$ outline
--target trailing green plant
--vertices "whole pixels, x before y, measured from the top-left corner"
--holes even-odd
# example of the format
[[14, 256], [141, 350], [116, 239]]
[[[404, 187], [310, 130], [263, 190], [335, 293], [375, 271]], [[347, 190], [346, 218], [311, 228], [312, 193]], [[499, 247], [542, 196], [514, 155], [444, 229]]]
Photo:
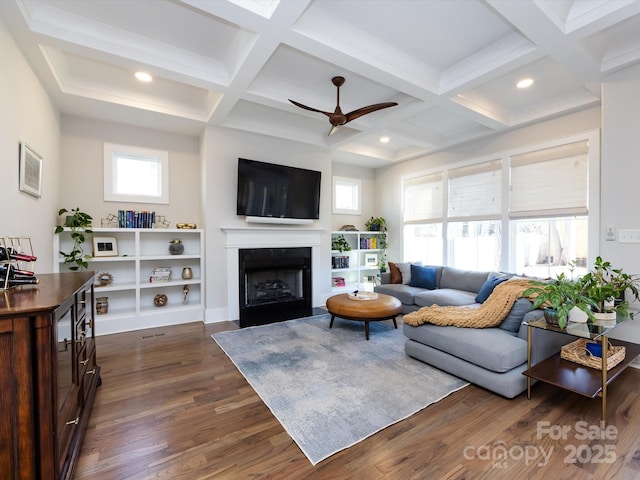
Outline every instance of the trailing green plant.
[[351, 247], [344, 236], [345, 235], [339, 235], [332, 238], [332, 250], [336, 250], [340, 252], [349, 251], [351, 250]]
[[372, 217], [365, 222], [365, 227], [368, 231], [375, 232], [380, 232], [378, 239], [378, 247], [381, 251], [378, 267], [380, 268], [381, 272], [386, 272], [387, 269], [386, 262], [387, 255], [386, 250], [388, 246], [387, 239], [387, 227], [386, 220], [382, 217]]
[[365, 222], [365, 226], [368, 231], [375, 231], [386, 232], [387, 228], [386, 221], [383, 217], [372, 217]]
[[59, 216], [67, 214], [63, 225], [58, 225], [55, 230], [56, 235], [64, 232], [67, 226], [70, 230], [70, 236], [73, 242], [70, 252], [58, 251], [63, 256], [65, 265], [68, 265], [70, 270], [76, 271], [88, 267], [87, 259], [91, 259], [91, 255], [85, 254], [82, 246], [92, 232], [91, 228], [92, 224], [92, 217], [78, 208], [70, 210], [63, 208], [58, 211]]
[[542, 307], [549, 308], [556, 311], [558, 324], [560, 328], [566, 328], [570, 310], [576, 307], [586, 313], [590, 321], [594, 320], [592, 308], [596, 308], [596, 302], [584, 294], [580, 281], [573, 280], [566, 278], [565, 273], [560, 273], [556, 279], [548, 282], [537, 281], [533, 282], [533, 286], [525, 290], [522, 294], [523, 297], [529, 297], [533, 298], [533, 308], [536, 309]]
[[621, 268], [613, 268], [609, 261], [604, 261], [599, 255], [595, 260], [593, 268], [578, 281], [581, 289], [581, 293], [593, 300], [596, 304], [595, 308], [596, 312], [605, 313], [615, 312], [623, 316], [628, 315], [629, 309], [629, 303], [625, 298], [625, 293], [628, 289], [637, 301], [639, 297], [638, 283], [640, 280], [639, 276], [625, 273]]

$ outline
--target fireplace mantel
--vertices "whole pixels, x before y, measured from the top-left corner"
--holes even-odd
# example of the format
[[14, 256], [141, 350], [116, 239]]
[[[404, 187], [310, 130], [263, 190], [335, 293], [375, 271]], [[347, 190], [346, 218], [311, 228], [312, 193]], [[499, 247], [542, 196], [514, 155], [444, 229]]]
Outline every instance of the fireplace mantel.
[[[313, 285], [322, 285], [322, 277], [320, 273], [324, 270], [320, 267], [322, 260], [321, 250], [323, 238], [327, 233], [325, 229], [305, 228], [253, 227], [221, 227], [222, 232], [226, 235], [225, 247], [226, 251], [227, 283], [227, 320], [239, 320], [239, 249], [252, 248], [265, 248], [312, 247], [312, 257]], [[324, 303], [316, 297], [316, 289], [314, 290], [312, 302], [314, 307]]]

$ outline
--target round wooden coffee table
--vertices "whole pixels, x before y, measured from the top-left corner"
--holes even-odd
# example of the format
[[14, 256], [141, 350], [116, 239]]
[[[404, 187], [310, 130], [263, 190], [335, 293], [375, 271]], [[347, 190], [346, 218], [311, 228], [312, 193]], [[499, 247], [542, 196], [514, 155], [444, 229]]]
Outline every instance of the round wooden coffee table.
[[394, 326], [397, 330], [396, 316], [401, 312], [401, 302], [396, 298], [392, 296], [379, 293], [377, 299], [365, 300], [355, 300], [350, 298], [348, 294], [340, 294], [328, 298], [326, 302], [326, 307], [331, 315], [330, 328], [332, 328], [335, 317], [339, 317], [344, 319], [364, 322], [366, 340], [369, 340], [369, 322], [374, 321], [393, 320]]

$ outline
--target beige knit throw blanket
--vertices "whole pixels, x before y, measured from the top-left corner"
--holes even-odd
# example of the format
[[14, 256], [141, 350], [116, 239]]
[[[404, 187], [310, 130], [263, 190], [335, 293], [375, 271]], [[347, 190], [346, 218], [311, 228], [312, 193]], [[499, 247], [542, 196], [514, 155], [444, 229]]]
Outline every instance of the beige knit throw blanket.
[[413, 326], [417, 326], [427, 323], [443, 326], [451, 326], [477, 328], [487, 328], [497, 326], [506, 318], [514, 303], [521, 297], [524, 290], [532, 286], [530, 280], [511, 280], [499, 283], [486, 301], [478, 308], [433, 305], [428, 307], [423, 307], [417, 311], [404, 315], [403, 322]]

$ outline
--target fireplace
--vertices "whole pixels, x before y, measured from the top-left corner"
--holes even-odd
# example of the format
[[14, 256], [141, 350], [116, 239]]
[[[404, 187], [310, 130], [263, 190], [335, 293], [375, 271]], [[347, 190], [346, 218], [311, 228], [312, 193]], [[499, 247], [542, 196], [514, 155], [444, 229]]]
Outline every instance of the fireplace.
[[239, 249], [239, 326], [243, 327], [266, 324], [311, 315], [312, 311], [311, 284], [311, 265], [312, 253], [310, 247], [299, 247], [295, 248], [263, 248]]

